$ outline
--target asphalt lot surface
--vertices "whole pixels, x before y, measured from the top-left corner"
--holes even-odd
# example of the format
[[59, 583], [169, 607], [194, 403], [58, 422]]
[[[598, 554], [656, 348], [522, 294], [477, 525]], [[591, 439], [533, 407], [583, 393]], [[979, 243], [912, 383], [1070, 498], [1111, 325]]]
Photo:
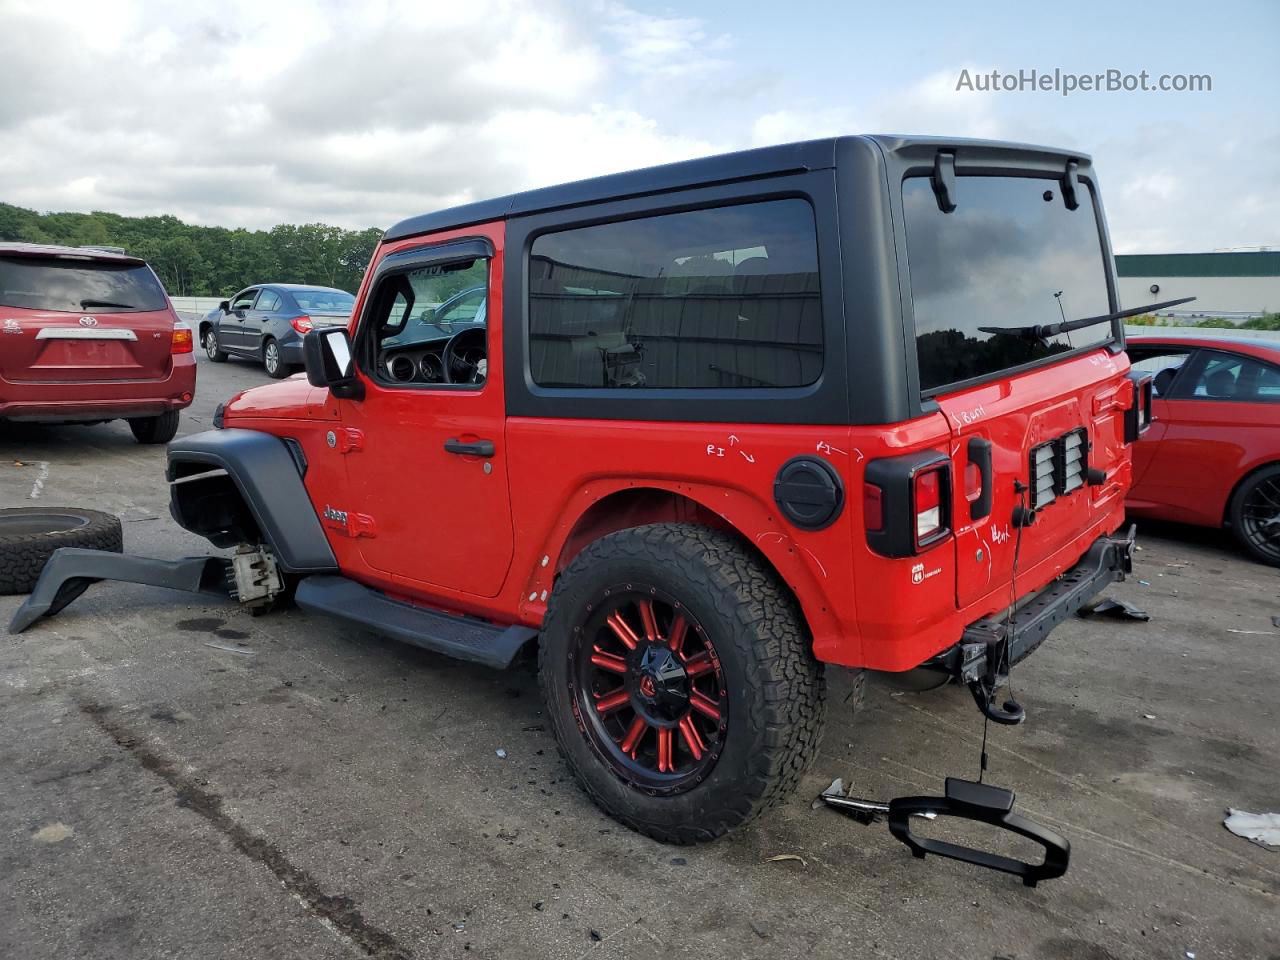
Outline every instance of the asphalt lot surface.
[[[291, 610], [254, 619], [232, 606], [153, 588], [101, 583], [60, 615], [0, 645], [0, 957], [27, 958], [635, 957], [1048, 958], [1263, 958], [1280, 956], [1280, 855], [1227, 832], [1225, 810], [1280, 811], [1280, 728], [1277, 724], [1280, 592], [1276, 571], [1247, 562], [1220, 535], [1164, 527], [1141, 532], [1138, 574], [1109, 592], [1149, 610], [1151, 623], [1072, 620], [1013, 675], [1030, 720], [1019, 728], [992, 728], [990, 781], [1017, 789], [1019, 808], [1070, 838], [1073, 862], [1067, 877], [1028, 890], [1009, 877], [934, 858], [919, 862], [881, 826], [861, 826], [810, 802], [837, 775], [866, 798], [939, 792], [944, 775], [974, 776], [982, 730], [979, 715], [963, 689], [906, 694], [874, 681], [860, 712], [848, 708], [849, 676], [833, 670], [826, 746], [793, 800], [743, 831], [708, 846], [672, 849], [630, 833], [597, 811], [567, 777], [543, 717], [533, 669], [488, 672]], [[162, 448], [137, 446], [123, 422], [93, 427], [0, 427], [0, 505], [76, 504], [121, 515], [127, 551], [167, 558], [209, 550], [168, 518]], [[216, 366], [200, 360], [197, 402], [183, 415], [183, 433], [209, 428], [214, 403], [267, 377], [242, 361]], [[6, 623], [21, 598], [0, 597], [0, 623]]]

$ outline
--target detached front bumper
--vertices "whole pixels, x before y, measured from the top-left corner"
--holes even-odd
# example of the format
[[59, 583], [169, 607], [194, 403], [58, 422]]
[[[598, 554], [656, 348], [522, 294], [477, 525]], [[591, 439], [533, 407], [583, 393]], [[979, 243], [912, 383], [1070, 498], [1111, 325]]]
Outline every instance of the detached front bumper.
[[1011, 616], [991, 616], [965, 627], [960, 643], [932, 660], [931, 665], [943, 669], [959, 681], [970, 684], [984, 682], [993, 687], [1001, 681], [1007, 669], [1032, 653], [1054, 628], [1073, 615], [1109, 584], [1123, 580], [1132, 569], [1132, 556], [1137, 528], [1132, 525], [1124, 535], [1098, 537], [1077, 563], [1039, 592], [1021, 600]]

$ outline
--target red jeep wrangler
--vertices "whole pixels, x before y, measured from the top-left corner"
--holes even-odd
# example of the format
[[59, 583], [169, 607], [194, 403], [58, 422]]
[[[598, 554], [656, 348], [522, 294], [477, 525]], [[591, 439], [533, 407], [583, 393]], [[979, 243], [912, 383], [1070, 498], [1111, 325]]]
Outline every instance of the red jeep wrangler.
[[140, 258], [100, 249], [0, 242], [0, 420], [93, 424], [123, 417], [140, 443], [167, 443], [177, 432], [180, 410], [192, 402], [196, 377], [191, 331], [181, 326], [162, 285], [150, 267]]
[[[315, 330], [304, 344], [308, 376], [243, 392], [218, 409], [215, 429], [170, 444], [168, 474], [175, 520], [235, 555], [167, 563], [101, 554], [54, 559], [13, 628], [58, 610], [95, 577], [216, 591], [225, 577], [238, 600], [259, 607], [292, 590], [298, 604], [456, 657], [504, 668], [535, 637], [547, 712], [567, 761], [588, 793], [623, 824], [667, 842], [707, 840], [749, 820], [790, 791], [818, 751], [825, 709], [824, 668], [928, 671], [969, 684], [990, 719], [1016, 723], [1021, 708], [991, 701], [1007, 670], [1088, 599], [1127, 570], [1133, 534], [1119, 537], [1133, 441], [1150, 417], [1149, 379], [1129, 379], [1107, 234], [1090, 159], [1070, 152], [996, 143], [893, 137], [844, 137], [742, 152], [533, 191], [409, 219], [388, 230], [361, 286], [350, 329]], [[442, 306], [474, 301], [466, 317]]]

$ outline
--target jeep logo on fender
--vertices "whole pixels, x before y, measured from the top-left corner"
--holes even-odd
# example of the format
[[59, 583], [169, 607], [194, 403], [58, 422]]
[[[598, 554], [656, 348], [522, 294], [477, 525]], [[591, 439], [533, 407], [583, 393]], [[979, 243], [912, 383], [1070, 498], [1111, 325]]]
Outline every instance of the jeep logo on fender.
[[92, 316], [81, 316], [79, 319], [79, 325], [87, 327], [93, 327], [98, 324], [98, 320]]

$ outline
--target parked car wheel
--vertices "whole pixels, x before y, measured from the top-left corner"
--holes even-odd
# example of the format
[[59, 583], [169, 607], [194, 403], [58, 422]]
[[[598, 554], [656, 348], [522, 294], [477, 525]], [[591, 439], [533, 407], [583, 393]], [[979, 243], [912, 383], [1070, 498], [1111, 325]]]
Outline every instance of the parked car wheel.
[[121, 552], [123, 547], [121, 523], [117, 517], [96, 511], [70, 507], [0, 508], [0, 595], [30, 593], [52, 552], [61, 547], [78, 547]]
[[289, 367], [282, 360], [278, 343], [274, 338], [267, 338], [263, 347], [263, 365], [266, 372], [272, 379], [281, 379], [289, 375]]
[[666, 843], [708, 841], [750, 820], [788, 794], [817, 754], [825, 712], [825, 680], [795, 603], [770, 570], [744, 546], [728, 535], [692, 525], [656, 524], [610, 534], [584, 549], [557, 581], [540, 641], [539, 670], [546, 707], [563, 755], [579, 783], [598, 805], [626, 826]]
[[1244, 479], [1233, 495], [1229, 509], [1229, 516], [1233, 532], [1243, 546], [1257, 561], [1280, 567], [1280, 464], [1264, 467]]
[[208, 359], [213, 362], [218, 363], [225, 362], [228, 358], [228, 354], [220, 349], [215, 328], [211, 327], [206, 330], [204, 337], [204, 348]]
[[130, 428], [135, 438], [139, 443], [148, 444], [157, 444], [170, 442], [176, 434], [179, 423], [179, 412], [175, 409], [156, 416], [140, 418], [133, 418], [128, 420]]

